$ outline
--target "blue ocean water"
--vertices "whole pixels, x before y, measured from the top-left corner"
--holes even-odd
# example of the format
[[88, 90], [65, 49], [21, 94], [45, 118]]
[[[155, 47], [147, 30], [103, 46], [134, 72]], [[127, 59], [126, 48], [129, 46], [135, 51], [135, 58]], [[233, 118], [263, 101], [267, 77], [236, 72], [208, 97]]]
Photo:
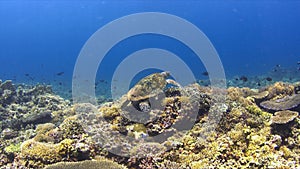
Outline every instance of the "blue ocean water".
[[[300, 58], [300, 22], [300, 1], [197, 1], [159, 1], [148, 2], [123, 0], [123, 1], [22, 1], [0, 1], [0, 80], [11, 79], [19, 83], [46, 83], [60, 85], [71, 88], [72, 74], [77, 57], [83, 46], [93, 33], [103, 26], [116, 19], [131, 14], [143, 12], [160, 12], [175, 15], [187, 20], [195, 25], [206, 34], [216, 49], [222, 62], [227, 77], [263, 75], [279, 67], [287, 68], [293, 71], [298, 71]], [[145, 48], [160, 48], [172, 51], [185, 60], [199, 79], [208, 78], [201, 73], [206, 71], [202, 63], [193, 57], [194, 53], [182, 44], [167, 37], [152, 35], [142, 35], [129, 38], [116, 45], [107, 55], [101, 64], [98, 77], [101, 82], [109, 81], [118, 63], [130, 53]]]

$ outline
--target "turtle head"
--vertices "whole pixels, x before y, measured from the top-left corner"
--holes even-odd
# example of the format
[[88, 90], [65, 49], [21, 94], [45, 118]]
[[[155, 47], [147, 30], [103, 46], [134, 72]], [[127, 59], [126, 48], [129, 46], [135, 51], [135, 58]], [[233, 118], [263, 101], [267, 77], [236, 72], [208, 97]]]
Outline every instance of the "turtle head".
[[169, 71], [168, 71], [161, 72], [161, 76], [162, 74], [165, 78], [170, 76], [170, 72]]

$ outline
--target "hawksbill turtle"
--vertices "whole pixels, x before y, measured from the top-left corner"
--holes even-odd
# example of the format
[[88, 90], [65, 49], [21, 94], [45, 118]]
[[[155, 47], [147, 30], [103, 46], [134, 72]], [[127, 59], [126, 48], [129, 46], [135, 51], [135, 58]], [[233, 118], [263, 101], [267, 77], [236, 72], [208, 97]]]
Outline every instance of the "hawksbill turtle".
[[180, 84], [173, 80], [168, 78], [170, 75], [170, 73], [166, 71], [164, 72], [158, 73], [154, 73], [142, 79], [134, 86], [128, 91], [127, 96], [127, 100], [132, 101], [133, 105], [137, 105], [137, 108], [141, 110], [142, 112], [146, 112], [150, 111], [151, 105], [150, 107], [149, 98], [156, 96], [163, 91], [167, 84], [171, 84], [177, 86], [181, 88]]

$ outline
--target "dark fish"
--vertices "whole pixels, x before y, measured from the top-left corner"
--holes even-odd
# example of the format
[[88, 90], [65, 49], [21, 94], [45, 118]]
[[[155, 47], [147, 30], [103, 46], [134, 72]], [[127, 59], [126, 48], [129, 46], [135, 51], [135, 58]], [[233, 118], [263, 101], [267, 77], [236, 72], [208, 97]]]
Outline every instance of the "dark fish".
[[34, 79], [35, 78], [31, 77], [29, 73], [24, 74], [25, 76], [29, 78], [29, 79], [33, 81]]
[[300, 65], [300, 61], [298, 61], [297, 64]]
[[59, 82], [59, 85], [62, 85], [62, 82]]
[[60, 72], [55, 74], [58, 76], [60, 76], [64, 74], [64, 72]]
[[262, 85], [258, 82], [257, 85], [260, 86]]
[[266, 80], [268, 81], [272, 81], [272, 78], [271, 77], [267, 77]]
[[206, 71], [201, 73], [203, 74], [201, 75], [207, 76], [210, 74]]
[[248, 80], [248, 78], [246, 76], [242, 76], [238, 79], [241, 80], [244, 82], [247, 82]]

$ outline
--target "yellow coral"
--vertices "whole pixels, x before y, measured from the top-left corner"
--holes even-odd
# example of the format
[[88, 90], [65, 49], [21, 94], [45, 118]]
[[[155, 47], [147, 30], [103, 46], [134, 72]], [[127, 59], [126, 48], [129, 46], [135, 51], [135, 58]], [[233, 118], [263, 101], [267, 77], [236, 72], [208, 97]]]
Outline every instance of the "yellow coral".
[[28, 161], [33, 160], [37, 163], [38, 161], [42, 163], [47, 164], [53, 163], [61, 160], [61, 156], [58, 154], [56, 146], [53, 144], [37, 142], [32, 139], [25, 141], [21, 146], [21, 158], [23, 159], [24, 163], [28, 163]]
[[7, 153], [15, 153], [20, 152], [20, 149], [21, 143], [16, 143], [18, 144], [12, 144], [4, 148], [4, 151]]
[[245, 141], [245, 137], [247, 136], [247, 131], [246, 133], [244, 129], [247, 129], [247, 127], [240, 123], [238, 123], [232, 130], [228, 132], [228, 135], [234, 142]]
[[69, 139], [65, 139], [58, 144], [55, 145], [57, 146], [55, 146], [58, 153], [59, 154], [62, 156], [67, 156], [73, 151], [73, 147], [72, 145], [74, 142], [74, 140]]
[[280, 149], [281, 153], [282, 151], [283, 153], [284, 158], [289, 159], [287, 158], [292, 157], [292, 153], [293, 154], [291, 150], [285, 146], [281, 146]]
[[120, 115], [120, 110], [121, 112], [120, 108], [119, 108], [115, 106], [109, 107], [104, 106], [100, 108], [99, 111], [102, 112], [104, 118], [113, 118]]
[[273, 85], [268, 87], [269, 96], [267, 97], [272, 98], [276, 97], [277, 98], [284, 97], [284, 96], [293, 94], [294, 90], [294, 86], [290, 84], [281, 82], [277, 82]]

